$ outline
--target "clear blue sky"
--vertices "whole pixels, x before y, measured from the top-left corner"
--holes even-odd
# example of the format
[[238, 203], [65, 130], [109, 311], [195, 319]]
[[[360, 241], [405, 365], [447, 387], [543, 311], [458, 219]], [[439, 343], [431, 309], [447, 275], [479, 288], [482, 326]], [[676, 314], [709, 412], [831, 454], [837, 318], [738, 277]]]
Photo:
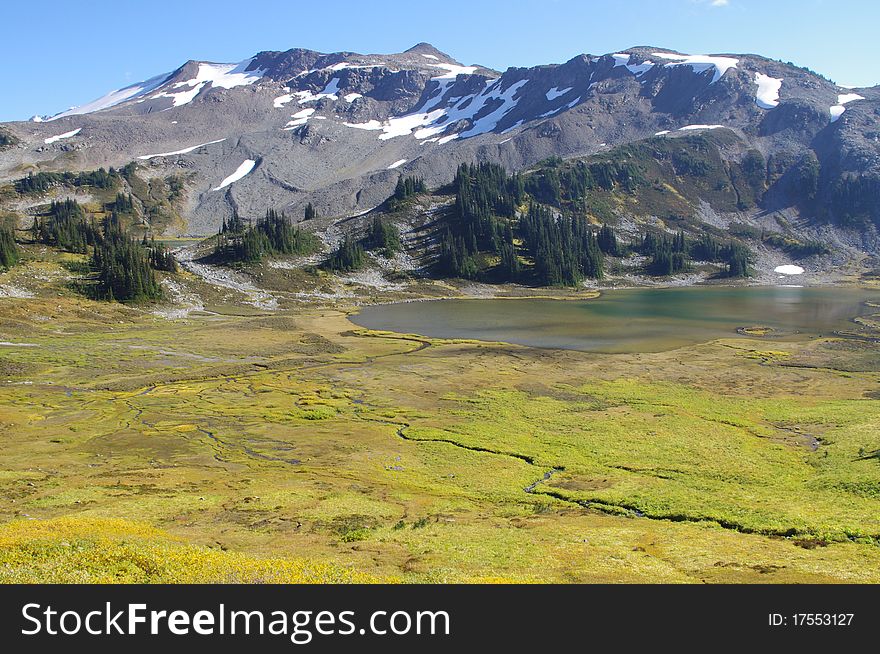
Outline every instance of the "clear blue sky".
[[810, 67], [843, 85], [867, 86], [880, 83], [880, 34], [880, 3], [875, 0], [467, 0], [349, 1], [243, 0], [93, 0], [44, 0], [38, 3], [4, 2], [3, 16], [0, 120], [21, 120], [37, 113], [52, 114], [103, 95], [108, 91], [172, 70], [189, 59], [229, 62], [245, 59], [258, 51], [303, 47], [325, 52], [347, 50], [365, 53], [398, 52], [424, 40], [466, 64], [477, 63], [498, 69], [564, 61], [580, 53], [604, 54], [635, 45], [653, 45], [690, 53], [752, 52]]

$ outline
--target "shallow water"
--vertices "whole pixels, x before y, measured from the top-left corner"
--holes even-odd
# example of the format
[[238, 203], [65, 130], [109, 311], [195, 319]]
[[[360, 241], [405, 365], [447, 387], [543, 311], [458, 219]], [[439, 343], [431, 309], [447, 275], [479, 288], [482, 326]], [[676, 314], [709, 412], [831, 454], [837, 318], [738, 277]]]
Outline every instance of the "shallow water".
[[446, 300], [382, 305], [365, 308], [351, 320], [362, 327], [444, 338], [464, 338], [506, 342], [537, 347], [603, 352], [656, 352], [724, 337], [738, 337], [737, 327], [770, 326], [779, 339], [796, 339], [826, 335], [836, 330], [853, 328], [852, 318], [877, 311], [865, 306], [865, 301], [880, 302], [880, 292], [854, 288], [765, 286], [761, 287], [708, 287], [628, 289], [604, 291], [599, 299], [580, 301], [529, 299]]

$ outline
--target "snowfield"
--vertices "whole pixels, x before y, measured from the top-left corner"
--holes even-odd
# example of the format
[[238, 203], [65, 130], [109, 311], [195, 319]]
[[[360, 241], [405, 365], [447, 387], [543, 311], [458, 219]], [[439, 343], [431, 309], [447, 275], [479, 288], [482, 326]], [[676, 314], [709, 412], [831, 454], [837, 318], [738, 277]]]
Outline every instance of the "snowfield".
[[[467, 67], [439, 64], [435, 66], [451, 70], [449, 74], [433, 78], [438, 83], [438, 87], [423, 106], [408, 114], [391, 118], [383, 122], [374, 119], [364, 123], [342, 123], [346, 126], [359, 129], [382, 131], [379, 140], [386, 140], [407, 135], [414, 135], [416, 139], [423, 141], [440, 135], [452, 124], [462, 120], [472, 120], [472, 127], [458, 134], [450, 134], [438, 139], [438, 144], [444, 144], [458, 137], [467, 138], [488, 132], [494, 129], [503, 117], [518, 104], [517, 93], [529, 80], [517, 81], [502, 92], [500, 79], [488, 79], [481, 93], [458, 98], [445, 98], [449, 88], [455, 80], [454, 73]], [[486, 115], [476, 118], [489, 103], [500, 102], [498, 105]]]
[[404, 164], [408, 160], [404, 159], [403, 159], [396, 161], [387, 167], [388, 170], [394, 169]]
[[757, 106], [763, 109], [772, 109], [777, 107], [779, 103], [779, 93], [783, 80], [771, 77], [767, 75], [755, 72], [755, 81], [758, 86], [756, 97], [756, 102]]
[[210, 190], [219, 191], [237, 181], [238, 181], [250, 173], [256, 165], [256, 161], [247, 158], [234, 172], [223, 180], [220, 185]]
[[672, 61], [664, 65], [668, 67], [684, 65], [690, 66], [696, 73], [701, 73], [709, 70], [714, 69], [712, 84], [721, 79], [728, 69], [737, 67], [739, 60], [735, 58], [719, 56], [699, 55], [680, 55], [671, 53], [655, 52], [653, 56]]
[[190, 153], [195, 150], [202, 147], [222, 142], [226, 140], [225, 138], [193, 146], [176, 151], [163, 153], [143, 155], [136, 157], [140, 160], [147, 160], [158, 157], [165, 157]]
[[[75, 107], [46, 119], [47, 122], [66, 117], [91, 113], [107, 109], [126, 101], [146, 95], [164, 84], [173, 73], [166, 73], [138, 83], [113, 91], [104, 96], [85, 105]], [[42, 118], [38, 121], [36, 115], [33, 120], [37, 122], [43, 122]]]
[[48, 145], [61, 140], [65, 139], [70, 138], [79, 134], [82, 128], [78, 128], [66, 133], [54, 136], [44, 139], [44, 143]]
[[783, 275], [799, 275], [805, 272], [804, 268], [794, 265], [788, 264], [790, 265], [784, 265], [778, 266], [774, 268], [774, 272]]
[[174, 89], [190, 87], [189, 90], [174, 92], [164, 90], [149, 97], [154, 100], [165, 97], [172, 99], [174, 107], [183, 106], [193, 101], [206, 86], [210, 85], [214, 88], [232, 89], [239, 86], [250, 85], [260, 80], [263, 76], [263, 71], [246, 71], [247, 67], [252, 63], [253, 59], [249, 59], [237, 64], [222, 64], [200, 63], [196, 77], [190, 80], [173, 84], [170, 88]]

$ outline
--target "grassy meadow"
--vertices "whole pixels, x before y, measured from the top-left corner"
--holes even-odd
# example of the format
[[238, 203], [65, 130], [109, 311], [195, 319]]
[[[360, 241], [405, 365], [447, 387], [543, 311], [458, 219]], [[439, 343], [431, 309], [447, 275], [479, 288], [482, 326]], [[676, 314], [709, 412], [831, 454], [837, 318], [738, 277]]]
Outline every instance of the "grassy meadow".
[[348, 308], [292, 305], [285, 312], [219, 310], [172, 321], [143, 308], [86, 301], [59, 281], [70, 262], [34, 259], [0, 278], [0, 284], [15, 285], [17, 274], [45, 280], [34, 298], [0, 297], [0, 557], [2, 582], [370, 582], [880, 582], [880, 368], [876, 342], [827, 337], [793, 344], [759, 334], [653, 354], [594, 354], [370, 332], [347, 321]]

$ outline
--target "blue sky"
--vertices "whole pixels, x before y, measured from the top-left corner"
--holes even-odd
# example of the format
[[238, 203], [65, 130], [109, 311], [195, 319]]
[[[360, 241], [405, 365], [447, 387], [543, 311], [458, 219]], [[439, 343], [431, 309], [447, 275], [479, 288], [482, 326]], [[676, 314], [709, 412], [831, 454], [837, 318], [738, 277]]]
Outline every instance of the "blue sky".
[[868, 86], [880, 83], [880, 37], [880, 3], [875, 0], [588, 0], [444, 0], [299, 2], [294, 0], [186, 0], [114, 1], [44, 0], [38, 3], [6, 2], [1, 16], [7, 27], [0, 38], [2, 60], [0, 120], [21, 120], [36, 113], [52, 114], [93, 99], [109, 91], [174, 69], [189, 59], [229, 62], [243, 60], [258, 51], [304, 47], [326, 52], [348, 50], [366, 53], [398, 52], [425, 40], [466, 64], [477, 63], [498, 69], [564, 61], [580, 53], [604, 54], [636, 45], [652, 45], [692, 53], [752, 52], [809, 67], [844, 85]]

